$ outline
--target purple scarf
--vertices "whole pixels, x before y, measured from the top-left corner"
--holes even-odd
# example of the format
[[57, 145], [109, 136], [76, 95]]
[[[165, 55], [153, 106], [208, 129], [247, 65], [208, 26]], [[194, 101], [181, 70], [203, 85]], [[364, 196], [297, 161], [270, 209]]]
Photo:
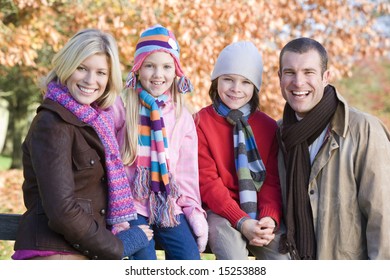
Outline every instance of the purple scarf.
[[118, 143], [115, 136], [114, 125], [114, 119], [111, 111], [104, 111], [89, 105], [83, 105], [77, 102], [71, 95], [67, 87], [55, 82], [49, 82], [48, 89], [45, 98], [55, 101], [72, 113], [81, 121], [92, 126], [98, 135], [104, 147], [107, 178], [108, 182], [108, 199], [107, 224], [111, 225], [132, 220], [137, 219], [137, 214], [134, 205], [129, 182], [120, 156]]

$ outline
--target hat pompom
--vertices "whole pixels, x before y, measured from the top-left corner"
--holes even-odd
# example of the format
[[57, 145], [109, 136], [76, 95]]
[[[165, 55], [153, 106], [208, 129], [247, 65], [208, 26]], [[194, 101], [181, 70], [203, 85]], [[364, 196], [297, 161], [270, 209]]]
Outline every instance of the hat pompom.
[[131, 88], [135, 89], [136, 85], [136, 75], [132, 70], [128, 75], [126, 79], [126, 88]]
[[193, 90], [193, 86], [190, 80], [185, 76], [181, 76], [178, 81], [177, 86], [179, 92], [184, 94], [188, 92], [192, 92]]

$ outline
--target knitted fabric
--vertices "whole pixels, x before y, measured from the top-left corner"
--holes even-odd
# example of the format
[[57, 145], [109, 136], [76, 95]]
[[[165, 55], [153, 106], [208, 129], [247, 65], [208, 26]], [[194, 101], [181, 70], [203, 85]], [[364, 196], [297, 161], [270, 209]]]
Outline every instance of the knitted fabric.
[[294, 111], [288, 103], [286, 103], [283, 116], [282, 139], [284, 143], [287, 154], [286, 159], [287, 179], [287, 213], [286, 217], [287, 235], [281, 239], [281, 252], [286, 253], [288, 250], [293, 259], [316, 259], [316, 243], [311, 206], [308, 194], [308, 186], [311, 168], [309, 151], [309, 147], [319, 136], [328, 124], [335, 112], [337, 107], [338, 101], [336, 97], [335, 90], [332, 86], [327, 86], [324, 90], [324, 95], [320, 102], [300, 121], [297, 120]]
[[122, 242], [124, 247], [123, 258], [132, 256], [134, 254], [141, 249], [145, 248], [149, 245], [149, 241], [146, 235], [140, 227], [136, 226], [134, 226], [127, 230], [122, 231], [120, 232], [116, 235]]
[[155, 52], [160, 51], [166, 52], [170, 54], [174, 60], [176, 75], [180, 77], [177, 86], [179, 93], [193, 92], [193, 87], [189, 79], [185, 75], [180, 64], [180, 49], [177, 41], [173, 33], [161, 25], [157, 24], [143, 31], [137, 43], [134, 59], [134, 64], [126, 80], [126, 86], [128, 87], [135, 88], [137, 84], [137, 72], [140, 68], [146, 57]]
[[164, 106], [164, 104], [171, 96], [167, 93], [163, 94], [156, 98], [151, 95], [138, 83], [137, 88], [141, 104], [139, 109], [140, 119], [138, 145], [137, 167], [133, 191], [136, 198], [143, 199], [149, 197], [150, 211], [149, 223], [164, 227], [172, 227], [179, 224], [178, 218], [174, 213], [174, 203], [172, 200], [178, 197], [178, 188], [171, 178], [169, 171], [169, 156], [168, 141], [162, 113], [160, 107]]
[[240, 75], [248, 79], [253, 83], [257, 90], [261, 90], [260, 89], [262, 82], [263, 64], [262, 57], [260, 53], [256, 47], [252, 42], [248, 41], [239, 41], [231, 44], [224, 48], [220, 53], [215, 63], [213, 71], [211, 75], [211, 80], [214, 80], [222, 75], [227, 75], [231, 74]]
[[108, 199], [107, 224], [111, 225], [135, 219], [138, 217], [133, 203], [133, 199], [128, 179], [120, 156], [119, 149], [114, 130], [114, 121], [113, 116], [110, 111], [104, 111], [89, 105], [82, 105], [75, 100], [70, 93], [67, 87], [51, 81], [48, 86], [48, 90], [45, 97], [57, 102], [71, 112], [81, 121], [92, 126], [98, 135], [104, 147], [105, 157], [105, 163], [108, 185]]
[[260, 189], [265, 179], [266, 173], [265, 167], [258, 150], [251, 127], [247, 121], [250, 113], [250, 104], [246, 104], [246, 105], [237, 110], [231, 110], [217, 98], [214, 107], [221, 116], [225, 117], [228, 122], [234, 126], [233, 131], [233, 137], [235, 161], [236, 170], [238, 178], [239, 189], [240, 207], [253, 219], [257, 219], [257, 193]]

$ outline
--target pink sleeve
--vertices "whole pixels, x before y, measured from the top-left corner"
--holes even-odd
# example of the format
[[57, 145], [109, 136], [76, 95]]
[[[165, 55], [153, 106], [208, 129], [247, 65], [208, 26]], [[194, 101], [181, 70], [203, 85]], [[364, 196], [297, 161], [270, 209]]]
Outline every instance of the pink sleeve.
[[175, 172], [175, 179], [180, 188], [181, 195], [177, 203], [180, 207], [187, 218], [193, 215], [203, 215], [205, 218], [205, 212], [201, 205], [199, 186], [198, 161], [198, 140], [195, 125], [192, 117], [188, 111], [185, 111], [180, 122], [182, 123], [176, 129], [174, 139], [181, 139], [180, 143], [176, 143], [175, 147], [179, 147], [178, 151], [176, 151], [177, 157]]
[[123, 143], [125, 134], [126, 133], [125, 118], [126, 115], [124, 105], [121, 97], [119, 95], [112, 107], [114, 118], [116, 137], [120, 147]]

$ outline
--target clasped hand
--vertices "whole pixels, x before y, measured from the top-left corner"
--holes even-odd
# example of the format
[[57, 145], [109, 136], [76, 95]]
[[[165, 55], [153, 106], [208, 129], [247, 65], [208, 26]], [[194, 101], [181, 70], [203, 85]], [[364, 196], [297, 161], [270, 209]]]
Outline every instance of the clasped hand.
[[248, 240], [250, 245], [257, 246], [265, 246], [269, 244], [275, 237], [274, 231], [276, 226], [275, 222], [272, 218], [268, 217], [264, 217], [259, 220], [251, 219], [244, 221], [241, 231], [242, 233]]

